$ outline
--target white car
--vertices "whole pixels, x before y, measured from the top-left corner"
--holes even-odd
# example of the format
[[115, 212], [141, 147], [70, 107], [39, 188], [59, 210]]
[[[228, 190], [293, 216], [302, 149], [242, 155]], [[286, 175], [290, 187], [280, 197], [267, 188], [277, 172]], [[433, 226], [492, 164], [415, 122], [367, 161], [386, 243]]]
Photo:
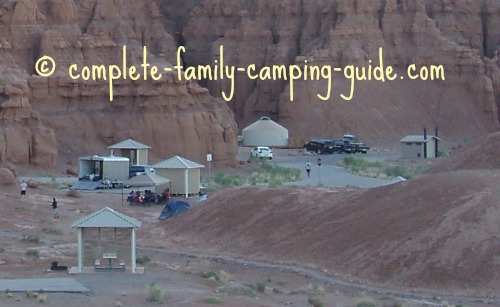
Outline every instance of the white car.
[[273, 157], [273, 153], [271, 148], [267, 147], [260, 146], [252, 149], [251, 153], [251, 157], [252, 157], [261, 158], [259, 159], [265, 158], [272, 159]]

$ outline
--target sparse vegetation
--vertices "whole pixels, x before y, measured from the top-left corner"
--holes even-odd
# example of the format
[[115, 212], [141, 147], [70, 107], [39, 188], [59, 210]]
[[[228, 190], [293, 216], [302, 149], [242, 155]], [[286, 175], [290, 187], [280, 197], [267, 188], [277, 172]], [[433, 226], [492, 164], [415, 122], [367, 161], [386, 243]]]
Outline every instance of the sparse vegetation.
[[202, 272], [200, 275], [201, 278], [211, 280], [218, 282], [222, 279], [214, 272]]
[[215, 176], [214, 178], [214, 182], [220, 186], [224, 187], [239, 186], [244, 185], [246, 181], [244, 177], [242, 176], [235, 175], [233, 176], [224, 174], [223, 172], [218, 172]]
[[141, 257], [137, 257], [136, 260], [136, 264], [145, 265], [152, 261], [151, 260], [148, 256], [145, 256]]
[[42, 233], [43, 232], [50, 235], [63, 235], [63, 231], [61, 229], [50, 227], [52, 228], [46, 228], [42, 229]]
[[254, 299], [258, 299], [258, 296], [255, 290], [250, 287], [246, 285], [236, 284], [231, 284], [233, 285], [228, 285], [220, 287], [216, 289], [216, 292], [222, 293], [226, 293], [229, 295], [235, 295], [246, 296], [250, 297]]
[[40, 235], [37, 233], [33, 233], [35, 234], [32, 234], [23, 238], [25, 240], [29, 242], [38, 243], [40, 242]]
[[43, 294], [38, 294], [37, 298], [36, 298], [39, 303], [46, 303], [47, 301], [47, 295]]
[[257, 283], [256, 286], [256, 290], [259, 292], [264, 293], [265, 291], [265, 289], [266, 287], [264, 282], [259, 282], [261, 283]]
[[284, 182], [290, 182], [300, 180], [300, 170], [294, 168], [284, 167], [268, 163], [267, 161], [255, 160], [258, 164], [254, 171], [248, 177], [237, 175], [227, 175], [222, 172], [217, 173], [214, 178], [214, 183], [218, 186], [212, 187], [208, 190], [213, 190], [219, 187], [226, 187], [248, 185], [266, 184], [272, 187], [282, 186]]
[[275, 283], [279, 286], [283, 286], [287, 285], [287, 282], [282, 280], [280, 280]]
[[163, 299], [163, 290], [159, 287], [157, 286], [155, 282], [151, 282], [153, 283], [150, 283], [147, 289], [147, 296], [146, 300], [149, 302], [153, 302], [162, 303]]
[[308, 299], [308, 303], [314, 307], [323, 307], [324, 305], [322, 301], [316, 298], [309, 297]]
[[300, 290], [291, 291], [291, 294], [300, 294], [319, 295], [323, 295], [325, 292], [325, 288], [320, 285], [312, 285], [310, 282], [309, 284], [299, 289]]
[[359, 302], [358, 302], [356, 306], [359, 307], [374, 307], [377, 305], [374, 302], [368, 299], [364, 299], [366, 300], [363, 300]]
[[208, 304], [223, 304], [224, 302], [225, 301], [221, 298], [213, 296], [211, 296], [203, 299], [203, 303]]
[[361, 158], [349, 156], [344, 158], [340, 163], [341, 165], [346, 167], [347, 170], [353, 173], [364, 176], [378, 178], [387, 179], [400, 176], [406, 178], [411, 178], [420, 174], [426, 170], [426, 166], [419, 163], [415, 163], [411, 166], [405, 165], [397, 161], [370, 161], [364, 158]]
[[39, 252], [36, 250], [32, 249], [28, 249], [26, 252], [26, 255], [30, 257], [38, 258], [39, 256]]

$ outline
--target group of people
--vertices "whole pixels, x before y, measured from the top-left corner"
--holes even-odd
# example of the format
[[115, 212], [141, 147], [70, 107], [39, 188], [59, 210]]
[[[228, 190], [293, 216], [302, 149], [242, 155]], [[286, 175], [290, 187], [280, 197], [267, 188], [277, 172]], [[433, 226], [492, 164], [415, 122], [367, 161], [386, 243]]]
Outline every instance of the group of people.
[[170, 201], [172, 196], [168, 188], [160, 195], [150, 190], [145, 190], [144, 195], [143, 193], [142, 195], [140, 191], [132, 191], [130, 192], [128, 198], [127, 196], [127, 201], [132, 204], [154, 203], [158, 203], [168, 201]]

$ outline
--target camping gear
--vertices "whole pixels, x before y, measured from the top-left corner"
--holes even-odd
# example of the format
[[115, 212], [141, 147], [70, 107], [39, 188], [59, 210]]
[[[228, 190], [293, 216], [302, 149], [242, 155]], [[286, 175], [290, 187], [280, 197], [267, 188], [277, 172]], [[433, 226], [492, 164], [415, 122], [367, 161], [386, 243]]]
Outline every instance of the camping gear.
[[164, 207], [164, 208], [159, 218], [159, 220], [164, 220], [170, 217], [178, 215], [187, 210], [190, 208], [190, 205], [183, 201], [178, 200], [170, 202]]

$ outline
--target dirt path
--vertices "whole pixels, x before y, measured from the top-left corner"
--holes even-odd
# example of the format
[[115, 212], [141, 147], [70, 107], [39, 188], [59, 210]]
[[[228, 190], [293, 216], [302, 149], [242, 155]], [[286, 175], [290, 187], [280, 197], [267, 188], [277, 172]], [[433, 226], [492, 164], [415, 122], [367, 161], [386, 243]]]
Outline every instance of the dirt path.
[[171, 256], [195, 259], [203, 259], [222, 264], [229, 263], [239, 265], [246, 268], [263, 269], [279, 272], [285, 272], [293, 273], [312, 280], [329, 284], [348, 291], [361, 291], [370, 294], [382, 296], [394, 296], [409, 301], [414, 301], [430, 305], [442, 306], [441, 302], [445, 301], [457, 303], [475, 303], [500, 305], [500, 297], [481, 297], [467, 296], [426, 294], [400, 290], [391, 289], [351, 282], [347, 282], [320, 272], [295, 265], [287, 265], [270, 263], [226, 256], [222, 256], [208, 255], [200, 253], [188, 253], [168, 250], [163, 248], [158, 248], [138, 246], [137, 249], [143, 251], [158, 253]]

